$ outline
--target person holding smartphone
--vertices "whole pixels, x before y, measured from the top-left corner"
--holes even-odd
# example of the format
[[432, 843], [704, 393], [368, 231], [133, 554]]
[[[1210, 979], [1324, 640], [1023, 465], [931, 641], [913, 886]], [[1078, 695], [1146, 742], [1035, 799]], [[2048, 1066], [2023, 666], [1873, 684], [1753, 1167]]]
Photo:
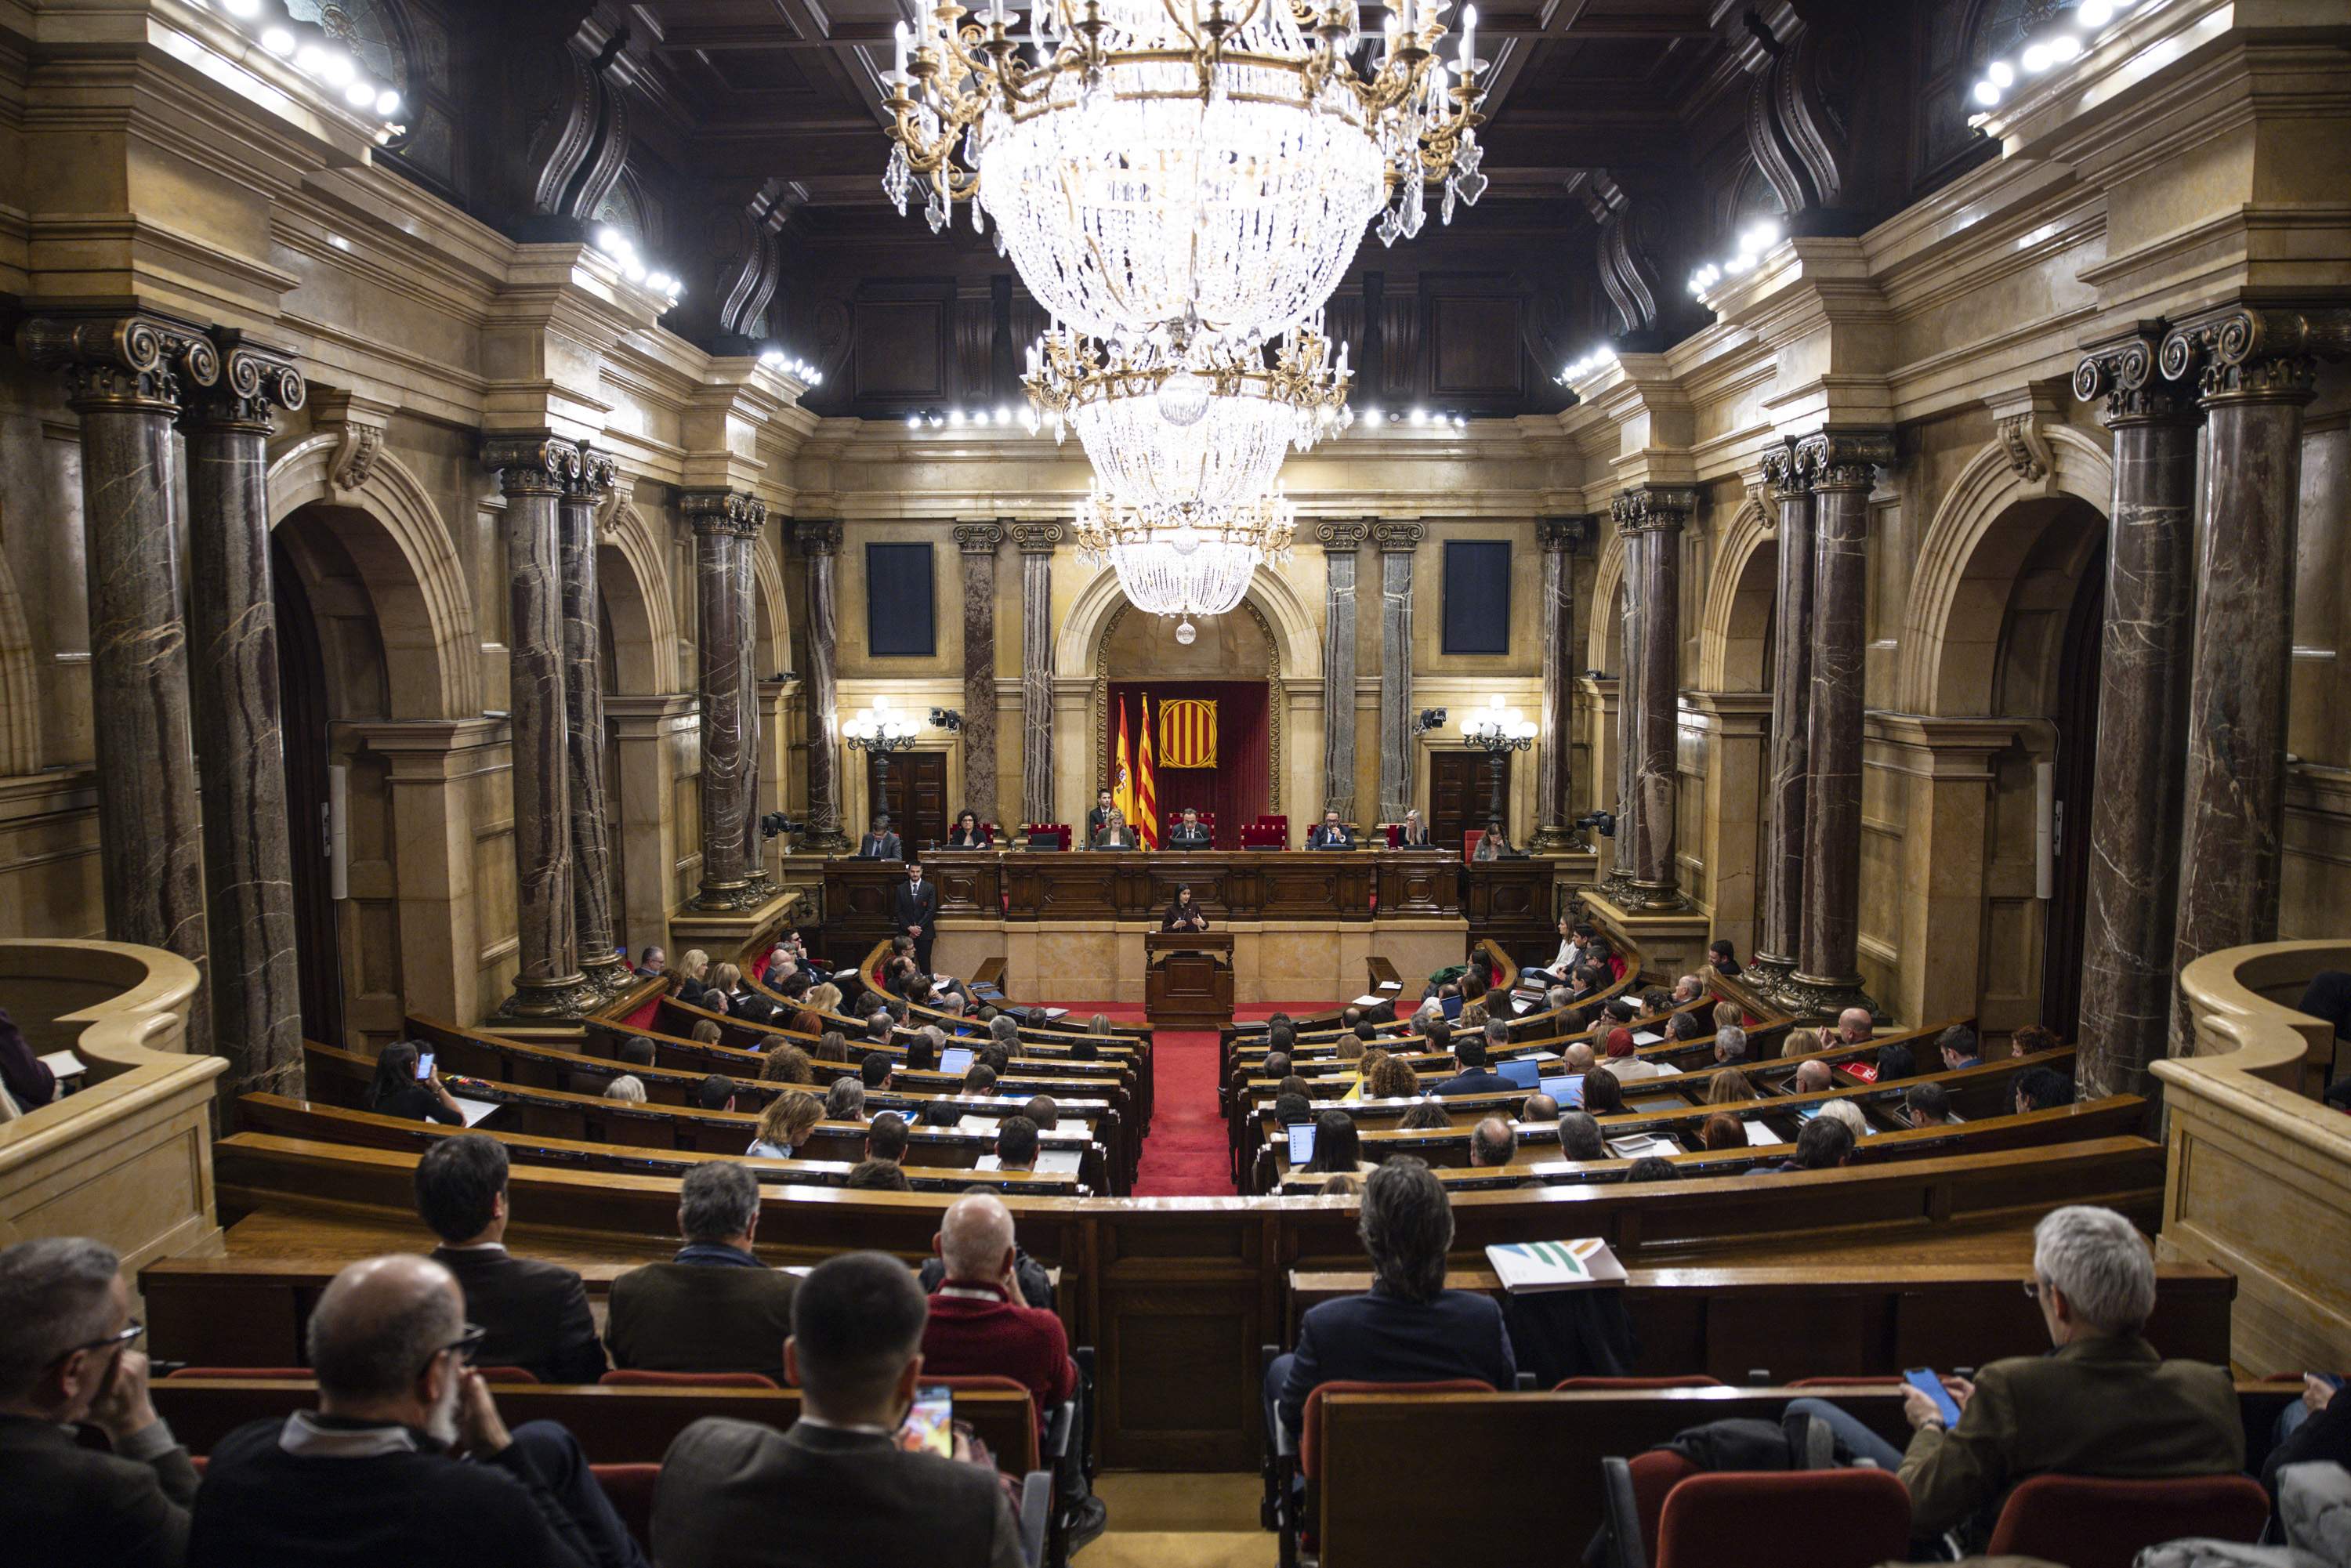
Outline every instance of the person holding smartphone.
[[385, 1046], [377, 1059], [376, 1071], [367, 1094], [367, 1109], [377, 1113], [464, 1126], [464, 1113], [434, 1069], [434, 1054], [405, 1040]]

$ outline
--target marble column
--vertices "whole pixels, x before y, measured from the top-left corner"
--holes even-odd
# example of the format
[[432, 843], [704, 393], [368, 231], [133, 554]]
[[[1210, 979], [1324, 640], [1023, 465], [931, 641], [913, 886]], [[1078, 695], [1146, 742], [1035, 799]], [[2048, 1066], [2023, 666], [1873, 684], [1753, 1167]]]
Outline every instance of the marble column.
[[1537, 540], [1543, 556], [1541, 674], [1542, 686], [1537, 759], [1537, 828], [1529, 846], [1534, 852], [1560, 852], [1578, 847], [1580, 837], [1573, 826], [1571, 747], [1573, 701], [1576, 676], [1574, 634], [1574, 555], [1591, 535], [1592, 520], [1583, 516], [1538, 519]]
[[1051, 606], [1051, 570], [1053, 552], [1065, 535], [1060, 523], [1015, 523], [1010, 532], [1019, 552], [1021, 574], [1022, 821], [1045, 824], [1053, 821], [1053, 709], [1052, 664], [1055, 624]]
[[[167, 318], [143, 313], [109, 318], [34, 319], [19, 329], [18, 346], [27, 361], [62, 371], [68, 403], [79, 419], [100, 871], [109, 939], [167, 948], [207, 968], [204, 850], [193, 751], [187, 633], [181, 609], [179, 491], [172, 426], [183, 395], [212, 386], [219, 378], [218, 350], [196, 328]], [[187, 1050], [209, 1053], [214, 1039], [208, 987], [200, 986], [191, 998]]]
[[576, 481], [581, 459], [579, 446], [541, 433], [491, 435], [484, 442], [483, 463], [500, 474], [508, 537], [511, 773], [519, 962], [512, 993], [499, 1008], [503, 1017], [576, 1018], [600, 1003], [604, 995], [580, 972], [570, 837], [570, 789], [560, 507], [566, 486]]
[[756, 553], [767, 519], [764, 503], [752, 503], [758, 511], [751, 528], [734, 541], [731, 557], [737, 639], [735, 665], [741, 674], [737, 691], [736, 731], [741, 738], [742, 755], [740, 808], [736, 828], [747, 884], [747, 907], [756, 907], [772, 898], [776, 891], [765, 873], [762, 838], [758, 826], [764, 747], [758, 643]]
[[808, 637], [807, 688], [810, 695], [808, 821], [803, 848], [819, 853], [846, 853], [852, 845], [841, 831], [842, 807], [838, 747], [837, 611], [834, 570], [843, 530], [837, 520], [797, 521], [792, 531], [807, 562]]
[[266, 484], [267, 445], [277, 407], [298, 411], [306, 402], [307, 385], [288, 355], [225, 330], [218, 335], [223, 373], [215, 386], [193, 395], [186, 422], [190, 525], [192, 695], [203, 719], [193, 736], [201, 777], [214, 1046], [232, 1064], [218, 1096], [225, 1106], [245, 1092], [304, 1093], [300, 993]]
[[1379, 813], [1383, 821], [1400, 821], [1416, 803], [1417, 774], [1415, 753], [1412, 674], [1414, 635], [1412, 597], [1416, 549], [1426, 537], [1425, 526], [1416, 522], [1378, 522], [1371, 525], [1371, 537], [1380, 553], [1382, 574], [1382, 652], [1379, 734], [1381, 755]]
[[758, 904], [744, 825], [752, 812], [752, 734], [745, 728], [754, 681], [746, 643], [742, 565], [766, 515], [763, 502], [729, 490], [699, 490], [682, 496], [682, 508], [694, 528], [696, 550], [698, 685], [701, 710], [699, 791], [702, 862], [697, 910], [728, 913]]
[[983, 822], [998, 821], [998, 733], [996, 687], [996, 572], [998, 550], [1008, 534], [1003, 523], [958, 524], [954, 530], [961, 557], [964, 600], [963, 727], [964, 791], [961, 805], [950, 804], [950, 810], [972, 810]]
[[2149, 1092], [2148, 1061], [2164, 1053], [2170, 1016], [2192, 603], [2197, 413], [2191, 386], [2164, 380], [2156, 371], [2162, 326], [2149, 321], [2118, 340], [2094, 346], [2077, 366], [2074, 386], [2081, 401], [2105, 397], [2105, 420], [2114, 434], [2114, 485], [2107, 560], [2079, 1026], [2077, 1075], [2089, 1097]]
[[1358, 552], [1368, 533], [1366, 524], [1324, 521], [1315, 530], [1326, 556], [1326, 587], [1323, 672], [1324, 728], [1322, 810], [1336, 810], [1343, 820], [1354, 821], [1356, 763], [1355, 685], [1357, 665], [1356, 599]]
[[1752, 967], [1761, 971], [1757, 983], [1767, 990], [1776, 988], [1794, 970], [1799, 949], [1803, 904], [1807, 779], [1806, 751], [1811, 697], [1811, 625], [1813, 610], [1814, 550], [1812, 497], [1808, 476], [1796, 461], [1795, 441], [1784, 437], [1765, 449], [1761, 465], [1776, 504], [1778, 549], [1773, 631], [1773, 676], [1767, 776], [1770, 810], [1769, 840], [1764, 852], [1762, 908]]
[[[2177, 326], [2163, 340], [2158, 367], [2168, 380], [2196, 373], [2208, 422], [2206, 480], [2189, 707], [2180, 878], [2172, 972], [2218, 948], [2273, 940], [2277, 932], [2303, 406], [2314, 396], [2316, 359], [2340, 357], [2351, 344], [2351, 312], [2226, 307]], [[2175, 1006], [2173, 1053], [2193, 1050], [2183, 1006]]]
[[1627, 603], [1638, 606], [1637, 659], [1627, 659], [1627, 673], [1636, 683], [1630, 735], [1632, 823], [1630, 836], [1620, 822], [1618, 839], [1627, 874], [1616, 896], [1626, 908], [1647, 912], [1675, 912], [1688, 907], [1677, 886], [1676, 821], [1680, 635], [1678, 624], [1681, 529], [1697, 503], [1697, 491], [1683, 486], [1653, 486], [1622, 492], [1614, 504], [1614, 521], [1625, 538], [1628, 560]]
[[1615, 795], [1611, 805], [1615, 821], [1609, 866], [1602, 883], [1612, 898], [1621, 901], [1628, 897], [1635, 825], [1640, 814], [1635, 786], [1638, 755], [1637, 719], [1641, 677], [1641, 634], [1644, 623], [1639, 586], [1640, 548], [1635, 536], [1620, 530], [1621, 583], [1618, 609], [1620, 632], [1616, 735]]
[[1858, 963], [1868, 504], [1877, 468], [1894, 458], [1890, 431], [1832, 430], [1803, 439], [1796, 454], [1813, 495], [1813, 596], [1810, 660], [1811, 697], [1806, 727], [1805, 853], [1797, 965], [1778, 993], [1809, 1017], [1829, 1016], [1852, 1007], [1877, 1008], [1864, 992]]
[[568, 830], [573, 862], [572, 892], [579, 966], [590, 983], [609, 996], [633, 984], [632, 969], [617, 954], [611, 889], [611, 856], [604, 774], [604, 732], [600, 592], [598, 580], [599, 509], [611, 494], [617, 474], [613, 457], [581, 444], [576, 472], [567, 476], [559, 510], [567, 755], [569, 769]]

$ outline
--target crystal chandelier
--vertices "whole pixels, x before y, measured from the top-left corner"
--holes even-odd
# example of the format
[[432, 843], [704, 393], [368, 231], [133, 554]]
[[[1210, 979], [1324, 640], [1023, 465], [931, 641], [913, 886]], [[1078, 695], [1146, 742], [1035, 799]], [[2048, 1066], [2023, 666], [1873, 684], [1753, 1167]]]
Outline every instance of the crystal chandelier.
[[942, 0], [913, 34], [901, 23], [888, 99], [893, 144], [883, 187], [902, 214], [919, 182], [932, 229], [945, 228], [958, 200], [996, 217], [998, 242], [1050, 318], [1087, 338], [1134, 339], [1195, 319], [1208, 337], [1244, 351], [1282, 334], [1323, 305], [1351, 259], [1364, 224], [1377, 212], [1384, 244], [1420, 231], [1430, 183], [1441, 185], [1441, 217], [1482, 194], [1473, 8], [1467, 12], [1453, 69], [1437, 56], [1449, 0], [1398, 0], [1368, 76], [1353, 61], [1361, 21], [1355, 0], [1045, 0], [1033, 8], [1025, 52], [1003, 0], [980, 16]]
[[1147, 516], [1105, 494], [1098, 482], [1076, 509], [1073, 531], [1081, 559], [1092, 565], [1110, 564], [1129, 601], [1154, 615], [1217, 615], [1239, 604], [1259, 563], [1286, 559], [1294, 535], [1295, 515], [1287, 498], [1276, 491], [1233, 507], [1195, 511], [1179, 519]]
[[1322, 436], [1352, 423], [1345, 401], [1351, 378], [1344, 344], [1333, 354], [1318, 319], [1286, 335], [1270, 366], [1260, 354], [1245, 359], [1198, 350], [1180, 351], [1148, 341], [1116, 348], [1056, 329], [1029, 350], [1027, 377], [1032, 430], [1050, 421], [1058, 441], [1074, 425], [1102, 487], [1116, 503], [1173, 526], [1238, 507], [1268, 495], [1288, 450], [1308, 451]]

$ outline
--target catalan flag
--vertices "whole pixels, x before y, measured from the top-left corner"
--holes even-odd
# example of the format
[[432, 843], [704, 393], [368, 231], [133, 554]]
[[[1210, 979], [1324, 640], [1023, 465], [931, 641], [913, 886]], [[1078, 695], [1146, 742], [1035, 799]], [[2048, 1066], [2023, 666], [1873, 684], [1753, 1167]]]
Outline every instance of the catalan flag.
[[1139, 814], [1135, 819], [1140, 847], [1155, 851], [1161, 846], [1155, 797], [1153, 730], [1150, 714], [1150, 700], [1146, 695], [1141, 698], [1141, 729], [1136, 785], [1136, 796]]
[[1163, 701], [1160, 706], [1156, 765], [1162, 768], [1212, 768], [1217, 766], [1217, 702], [1213, 699], [1178, 699]]

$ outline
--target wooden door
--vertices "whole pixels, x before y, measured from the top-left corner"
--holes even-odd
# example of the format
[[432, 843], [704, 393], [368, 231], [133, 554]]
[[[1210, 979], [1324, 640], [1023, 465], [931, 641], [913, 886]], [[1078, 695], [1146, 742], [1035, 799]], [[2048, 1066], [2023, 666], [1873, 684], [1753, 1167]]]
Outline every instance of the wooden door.
[[886, 794], [879, 781], [879, 760], [868, 756], [868, 791], [875, 810], [887, 810], [907, 852], [918, 852], [925, 844], [943, 841], [948, 833], [950, 816], [946, 786], [946, 758], [943, 751], [922, 751], [897, 754], [889, 758]]
[[2069, 616], [2061, 660], [2054, 727], [2058, 747], [2054, 758], [2054, 884], [2046, 916], [2040, 1021], [2056, 1031], [2061, 1041], [2074, 1041], [2078, 1027], [2090, 863], [2089, 833], [2096, 771], [2098, 697], [2101, 682], [2105, 583], [2105, 552], [2102, 547], [2085, 569]]
[[1509, 800], [1510, 755], [1464, 751], [1433, 751], [1426, 810], [1433, 845], [1458, 853], [1466, 832], [1483, 829], [1489, 820], [1498, 773], [1506, 811]]
[[271, 553], [278, 644], [278, 670], [301, 1019], [305, 1039], [340, 1047], [351, 1043], [344, 1038], [343, 984], [329, 855], [329, 710], [325, 681], [325, 660], [309, 597], [281, 542], [272, 538]]

